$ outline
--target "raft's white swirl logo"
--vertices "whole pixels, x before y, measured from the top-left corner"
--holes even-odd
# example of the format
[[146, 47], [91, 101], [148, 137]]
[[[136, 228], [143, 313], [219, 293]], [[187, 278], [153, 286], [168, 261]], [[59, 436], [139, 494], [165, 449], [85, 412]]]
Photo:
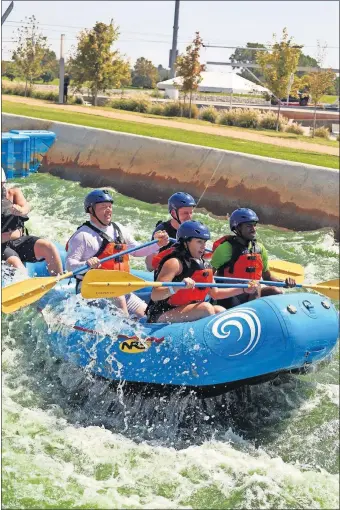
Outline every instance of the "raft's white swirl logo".
[[237, 353], [228, 355], [231, 356], [237, 356], [243, 354], [245, 355], [250, 353], [254, 349], [258, 342], [261, 334], [261, 324], [259, 319], [254, 310], [250, 308], [242, 308], [242, 310], [237, 311], [222, 316], [215, 321], [212, 326], [212, 332], [215, 337], [220, 338], [228, 338], [231, 332], [230, 328], [235, 327], [239, 330], [239, 335], [237, 342], [242, 338], [244, 338], [249, 335], [244, 335], [244, 322], [247, 324], [250, 332], [249, 342], [243, 350]]

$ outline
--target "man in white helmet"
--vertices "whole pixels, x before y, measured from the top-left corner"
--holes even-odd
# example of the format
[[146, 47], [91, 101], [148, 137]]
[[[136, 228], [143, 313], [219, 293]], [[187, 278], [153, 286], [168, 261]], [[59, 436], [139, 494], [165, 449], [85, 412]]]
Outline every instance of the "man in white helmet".
[[7, 179], [4, 171], [2, 168], [1, 180], [1, 259], [8, 264], [18, 269], [25, 270], [24, 262], [34, 262], [45, 259], [47, 264], [48, 269], [51, 275], [56, 275], [63, 272], [62, 263], [59, 253], [55, 245], [45, 239], [29, 235], [23, 224], [29, 219], [27, 216], [30, 210], [30, 206], [20, 189], [15, 187], [7, 188], [5, 184]]

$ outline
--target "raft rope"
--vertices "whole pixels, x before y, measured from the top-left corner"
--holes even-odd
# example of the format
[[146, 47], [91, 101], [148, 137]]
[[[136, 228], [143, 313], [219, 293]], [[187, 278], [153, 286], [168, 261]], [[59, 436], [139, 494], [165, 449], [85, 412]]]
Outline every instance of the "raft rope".
[[225, 155], [226, 154], [222, 154], [222, 156], [220, 160], [210, 178], [204, 190], [198, 200], [196, 206], [197, 208], [200, 202], [207, 190], [210, 185], [211, 182], [220, 166]]

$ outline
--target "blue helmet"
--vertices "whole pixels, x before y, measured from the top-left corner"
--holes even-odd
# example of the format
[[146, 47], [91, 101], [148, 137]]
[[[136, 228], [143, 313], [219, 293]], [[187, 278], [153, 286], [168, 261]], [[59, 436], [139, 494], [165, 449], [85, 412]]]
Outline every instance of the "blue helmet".
[[177, 231], [176, 238], [177, 241], [183, 241], [187, 240], [191, 238], [196, 238], [206, 240], [210, 240], [210, 232], [208, 228], [203, 224], [197, 221], [188, 220], [181, 224]]
[[248, 222], [259, 222], [258, 216], [256, 214], [253, 210], [246, 208], [240, 208], [236, 210], [231, 214], [229, 222], [231, 231], [232, 231], [237, 228], [240, 224]]
[[168, 199], [168, 209], [170, 214], [172, 209], [173, 210], [177, 211], [179, 209], [183, 207], [194, 207], [197, 205], [194, 198], [189, 194], [184, 192], [178, 192], [174, 194]]
[[97, 189], [92, 191], [85, 197], [84, 204], [84, 208], [86, 213], [90, 212], [89, 211], [89, 208], [92, 207], [97, 204], [100, 203], [108, 202], [113, 203], [113, 199], [108, 190], [105, 190]]

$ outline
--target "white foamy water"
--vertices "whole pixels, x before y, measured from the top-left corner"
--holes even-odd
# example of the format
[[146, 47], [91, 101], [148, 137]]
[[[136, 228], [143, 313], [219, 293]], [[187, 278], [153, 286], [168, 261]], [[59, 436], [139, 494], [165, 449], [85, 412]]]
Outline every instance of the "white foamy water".
[[[283, 376], [274, 381], [212, 398], [199, 399], [193, 395], [142, 395], [136, 392], [126, 392], [123, 384], [116, 389], [107, 381], [93, 377], [89, 371], [80, 369], [55, 358], [49, 350], [46, 338], [48, 329], [43, 316], [32, 306], [13, 315], [2, 318], [2, 405], [3, 415], [2, 460], [3, 508], [241, 508], [339, 508], [338, 452], [339, 402], [338, 378], [339, 360], [338, 350], [330, 364], [307, 376]], [[84, 219], [82, 200], [88, 189], [47, 175], [37, 175], [19, 183], [34, 206], [29, 229], [37, 235], [47, 234], [63, 244]], [[307, 281], [314, 282], [338, 277], [338, 246], [327, 229], [309, 233], [294, 233], [263, 226], [259, 233], [271, 256], [305, 265]], [[166, 207], [153, 206], [115, 194], [115, 219], [123, 223], [140, 241], [148, 240], [156, 221], [166, 217]], [[208, 222], [215, 238], [224, 231], [224, 222], [199, 214], [199, 219]], [[48, 319], [57, 325], [59, 315], [50, 309]], [[143, 267], [142, 259], [132, 259], [135, 267]], [[74, 318], [62, 310], [64, 323]], [[111, 324], [100, 324], [104, 332]]]

